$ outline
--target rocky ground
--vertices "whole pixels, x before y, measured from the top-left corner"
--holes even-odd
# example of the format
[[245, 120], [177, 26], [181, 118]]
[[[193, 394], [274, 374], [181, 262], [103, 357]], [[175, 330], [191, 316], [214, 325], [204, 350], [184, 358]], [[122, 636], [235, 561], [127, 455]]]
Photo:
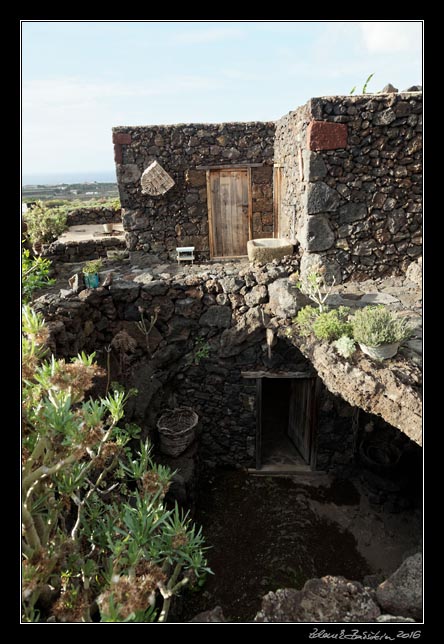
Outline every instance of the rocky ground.
[[[208, 577], [204, 591], [186, 595], [175, 617], [177, 621], [187, 621], [198, 613], [220, 606], [227, 620], [236, 622], [251, 621], [260, 610], [263, 596], [269, 597], [259, 621], [308, 621], [295, 618], [294, 609], [285, 608], [284, 620], [270, 595], [283, 588], [302, 589], [310, 579], [328, 575], [336, 577], [341, 576], [369, 587], [376, 586], [394, 572], [406, 556], [417, 552], [421, 538], [421, 521], [419, 510], [410, 510], [394, 515], [370, 505], [358, 479], [354, 481], [335, 479], [324, 474], [312, 474], [289, 477], [249, 476], [240, 471], [215, 470], [202, 483], [196, 521], [202, 524], [204, 533], [211, 548], [208, 552], [209, 564], [216, 575]], [[368, 621], [375, 621], [381, 612], [373, 602], [372, 591], [366, 590], [369, 601]], [[356, 606], [354, 618], [346, 621], [357, 621]]]

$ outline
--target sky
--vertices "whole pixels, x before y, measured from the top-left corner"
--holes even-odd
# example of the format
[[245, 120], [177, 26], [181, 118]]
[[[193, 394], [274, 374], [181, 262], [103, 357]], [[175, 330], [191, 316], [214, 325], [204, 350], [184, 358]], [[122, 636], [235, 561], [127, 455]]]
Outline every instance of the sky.
[[38, 173], [112, 171], [114, 166], [111, 130], [112, 126], [236, 121], [275, 120], [316, 96], [348, 94], [353, 86], [360, 92], [368, 75], [374, 73], [366, 91], [378, 92], [389, 82], [400, 90], [422, 82], [422, 23], [418, 21], [383, 22], [223, 21], [102, 22], [22, 21], [22, 176]]

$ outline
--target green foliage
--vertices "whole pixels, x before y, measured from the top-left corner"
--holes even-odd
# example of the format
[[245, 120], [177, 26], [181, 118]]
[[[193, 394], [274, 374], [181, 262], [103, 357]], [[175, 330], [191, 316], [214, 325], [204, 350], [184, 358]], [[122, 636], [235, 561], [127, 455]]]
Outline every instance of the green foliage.
[[27, 233], [32, 244], [41, 243], [50, 243], [59, 237], [67, 229], [67, 222], [66, 214], [57, 208], [48, 208], [43, 202], [39, 201], [22, 215], [27, 223]]
[[82, 271], [85, 274], [93, 274], [98, 273], [101, 268], [103, 263], [101, 258], [97, 258], [99, 259], [89, 261], [83, 266]]
[[394, 316], [384, 305], [378, 306], [368, 306], [356, 312], [352, 319], [353, 336], [356, 341], [362, 344], [372, 347], [377, 347], [384, 344], [390, 344], [396, 342], [401, 342], [411, 336], [412, 330], [407, 323], [405, 319]]
[[367, 91], [367, 87], [370, 81], [374, 75], [374, 73], [371, 73], [368, 77], [365, 82], [362, 90], [362, 94], [365, 94]]
[[334, 342], [333, 344], [340, 355], [345, 358], [348, 358], [352, 356], [356, 350], [356, 345], [354, 340], [350, 337], [346, 335], [342, 335], [339, 339]]
[[298, 326], [300, 335], [304, 337], [308, 336], [312, 333], [314, 321], [315, 321], [319, 314], [318, 310], [312, 306], [306, 306], [299, 311], [294, 321]]
[[210, 346], [203, 337], [197, 337], [195, 342], [194, 349], [194, 364], [198, 365], [203, 358], [209, 357], [210, 351]]
[[49, 276], [51, 269], [51, 264], [50, 260], [40, 257], [32, 257], [28, 248], [22, 248], [22, 291], [23, 301], [27, 302], [31, 301], [36, 290], [49, 286], [55, 283], [55, 279], [50, 279]]
[[23, 308], [23, 453], [22, 457], [23, 621], [30, 622], [53, 620], [63, 622], [92, 622], [91, 610], [98, 605], [102, 622], [143, 622], [166, 621], [172, 597], [188, 585], [198, 584], [209, 571], [206, 564], [202, 534], [178, 508], [167, 509], [163, 501], [173, 475], [169, 469], [153, 462], [149, 442], [142, 442], [135, 455], [128, 446], [141, 432], [135, 425], [118, 425], [124, 414], [124, 406], [129, 395], [119, 387], [103, 398], [86, 398], [95, 377], [104, 375], [91, 356], [81, 353], [70, 362], [52, 357], [45, 359], [47, 333], [42, 316], [26, 304]]
[[67, 214], [77, 209], [82, 209], [105, 208], [111, 210], [117, 211], [121, 209], [121, 206], [119, 198], [112, 198], [110, 199], [104, 198], [98, 199], [83, 200], [77, 199], [73, 200], [53, 199], [45, 201], [45, 207], [52, 209], [56, 208], [61, 214]]
[[339, 339], [342, 335], [351, 336], [352, 334], [352, 326], [348, 320], [350, 308], [341, 306], [337, 309], [333, 309], [327, 312], [320, 313], [313, 322], [313, 331], [316, 337], [321, 340], [325, 340], [329, 342]]
[[324, 276], [325, 272], [325, 267], [318, 266], [314, 266], [312, 270], [306, 275], [304, 280], [300, 282], [296, 282], [295, 278], [296, 274], [290, 275], [290, 283], [292, 283], [318, 305], [318, 309], [320, 313], [327, 309], [325, 303], [332, 290], [335, 283], [335, 277], [332, 278], [331, 284], [327, 284]]
[[[367, 93], [367, 87], [370, 81], [374, 75], [374, 72], [367, 77], [367, 78], [363, 86], [362, 91], [361, 93], [363, 94]], [[352, 95], [354, 94], [356, 90], [356, 86], [355, 86], [350, 90], [349, 94]]]

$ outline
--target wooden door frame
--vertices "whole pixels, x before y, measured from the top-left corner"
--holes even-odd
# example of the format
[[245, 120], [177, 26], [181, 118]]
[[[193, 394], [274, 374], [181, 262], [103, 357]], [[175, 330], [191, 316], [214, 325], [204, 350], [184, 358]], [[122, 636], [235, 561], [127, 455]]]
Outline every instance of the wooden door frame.
[[216, 256], [214, 251], [215, 247], [214, 240], [214, 221], [212, 201], [211, 181], [210, 176], [211, 172], [230, 171], [237, 172], [242, 171], [246, 171], [247, 177], [248, 207], [248, 236], [250, 241], [253, 235], [252, 226], [252, 193], [251, 170], [251, 166], [220, 166], [216, 168], [206, 170], [207, 202], [209, 229], [209, 236], [210, 258], [213, 259], [235, 259], [239, 257], [244, 257], [247, 255], [237, 256]]
[[[270, 376], [263, 372], [260, 372], [260, 376], [256, 378], [256, 426], [255, 449], [256, 447], [255, 460], [256, 470], [260, 470], [262, 465], [262, 403], [263, 393], [262, 380], [267, 377], [274, 378], [295, 380], [300, 378], [312, 380], [312, 392], [310, 414], [310, 433], [311, 437], [310, 444], [310, 459], [307, 464], [313, 472], [316, 468], [317, 454], [317, 445], [318, 433], [317, 429], [319, 398], [322, 382], [317, 375], [307, 374], [300, 372], [291, 372], [287, 375], [283, 374], [270, 374]], [[245, 372], [244, 377], [251, 378], [254, 372]]]
[[283, 164], [274, 164], [273, 169], [273, 237], [278, 239], [279, 235], [279, 219], [281, 207], [281, 200], [282, 172]]

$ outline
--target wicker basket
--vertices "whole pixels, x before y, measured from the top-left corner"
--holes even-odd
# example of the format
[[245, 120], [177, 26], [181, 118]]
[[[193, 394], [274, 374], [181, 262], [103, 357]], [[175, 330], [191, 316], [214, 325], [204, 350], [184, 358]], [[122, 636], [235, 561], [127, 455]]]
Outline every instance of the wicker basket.
[[198, 415], [191, 408], [185, 407], [181, 407], [173, 410], [169, 410], [160, 417], [157, 423], [160, 439], [160, 449], [162, 453], [171, 456], [176, 457], [185, 451], [195, 439], [195, 429], [198, 422]]

